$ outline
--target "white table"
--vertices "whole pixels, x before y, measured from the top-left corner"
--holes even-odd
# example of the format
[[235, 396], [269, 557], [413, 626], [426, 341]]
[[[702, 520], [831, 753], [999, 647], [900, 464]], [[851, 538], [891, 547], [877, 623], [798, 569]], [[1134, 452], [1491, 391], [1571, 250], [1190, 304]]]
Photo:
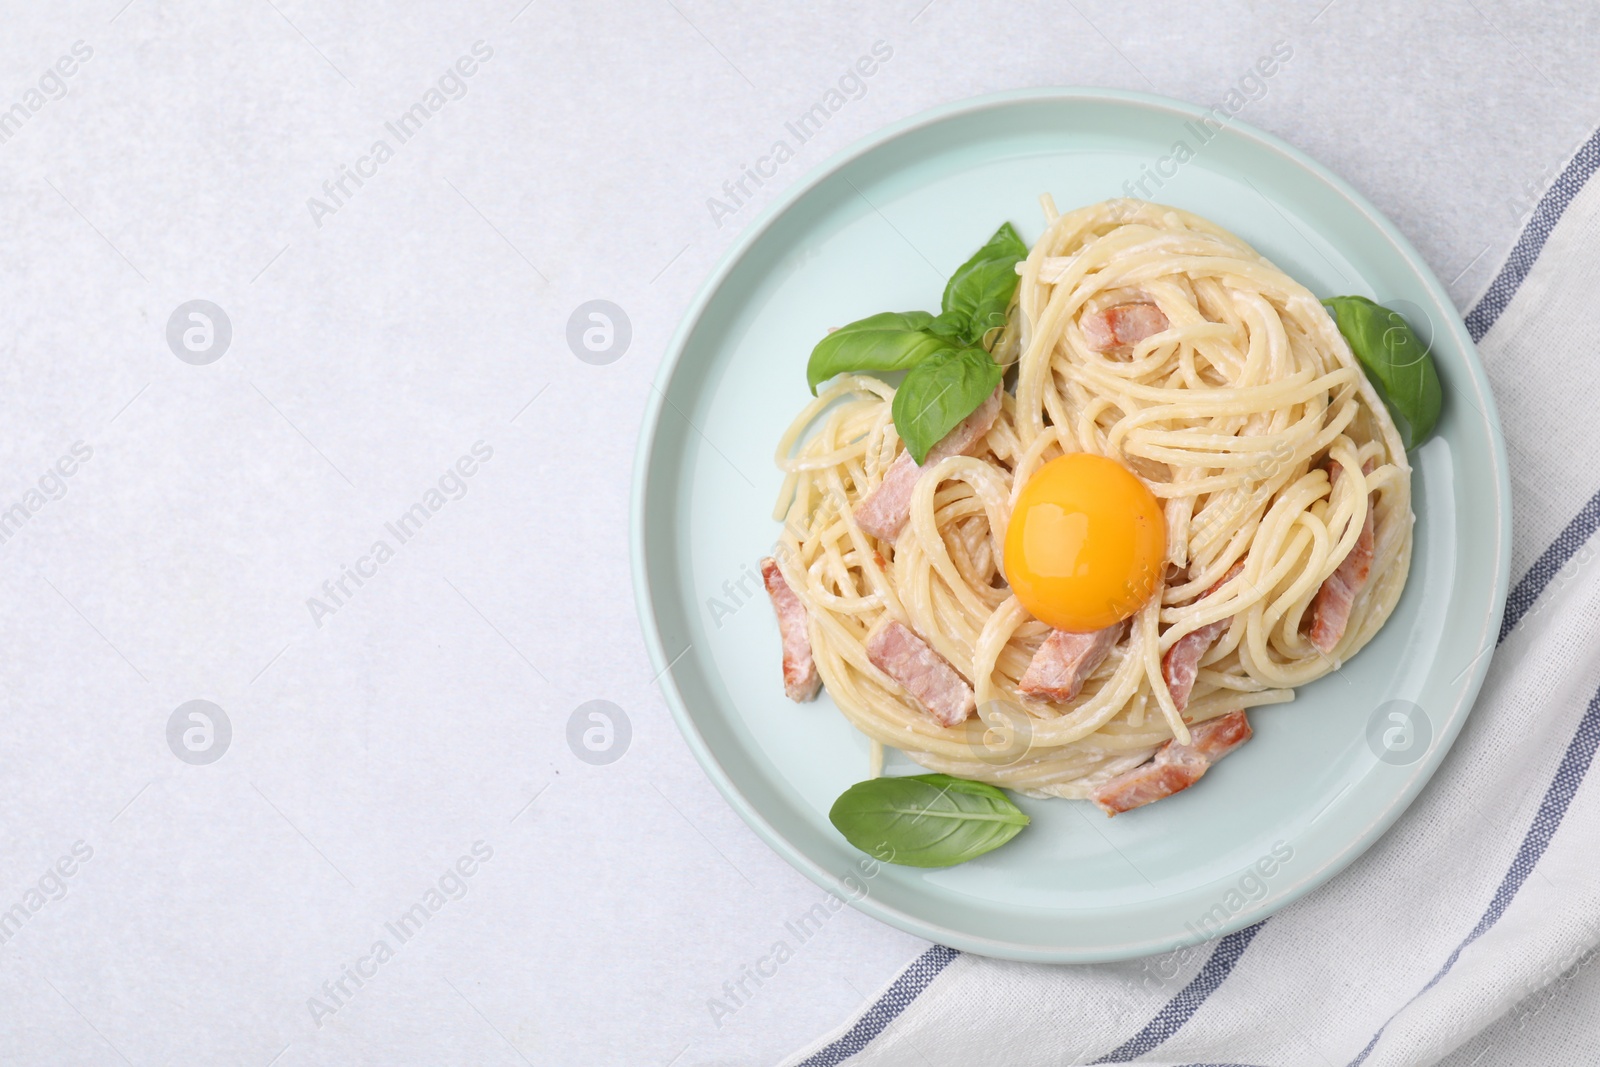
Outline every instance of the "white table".
[[[1290, 140], [1350, 179], [1401, 226], [1464, 307], [1494, 272], [1540, 190], [1600, 114], [1595, 41], [1581, 14], [1478, 0], [1402, 16], [1370, 2], [1008, 6], [964, 0], [799, 8], [652, 0], [582, 10], [548, 0], [374, 5], [288, 0], [10, 3], [0, 38], [0, 423], [0, 699], [5, 700], [0, 799], [0, 1061], [9, 1064], [767, 1064], [845, 1017], [924, 945], [849, 910], [836, 914], [729, 1017], [708, 1010], [822, 893], [772, 854], [724, 804], [687, 753], [654, 686], [635, 617], [626, 545], [635, 432], [665, 343], [688, 299], [739, 230], [785, 186], [859, 136], [932, 105], [998, 89], [1069, 83], [1146, 90], [1213, 105], [1280, 40], [1294, 55], [1238, 117]], [[722, 192], [877, 42], [893, 55], [745, 204]], [[632, 725], [623, 758], [593, 766], [568, 747], [568, 719], [588, 700], [613, 701]], [[569, 316], [599, 298], [624, 310], [632, 340], [611, 363], [581, 361], [567, 345]]]

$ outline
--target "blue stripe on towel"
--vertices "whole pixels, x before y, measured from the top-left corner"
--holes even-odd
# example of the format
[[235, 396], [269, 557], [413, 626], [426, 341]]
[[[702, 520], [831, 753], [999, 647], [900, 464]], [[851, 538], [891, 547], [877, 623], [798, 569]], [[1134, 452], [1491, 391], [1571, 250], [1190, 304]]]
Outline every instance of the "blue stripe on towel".
[[1575, 153], [1561, 174], [1541, 198], [1530, 219], [1497, 276], [1465, 320], [1469, 333], [1475, 342], [1483, 338], [1509, 303], [1531, 270], [1559, 219], [1584, 184], [1600, 165], [1600, 128]]
[[957, 950], [936, 944], [931, 946], [899, 976], [883, 995], [863, 1014], [849, 1031], [802, 1062], [798, 1067], [835, 1067], [866, 1048], [933, 980], [951, 962], [960, 954]]
[[1538, 558], [1527, 573], [1516, 585], [1508, 596], [1498, 641], [1502, 642], [1530, 609], [1551, 581], [1600, 527], [1600, 493], [1596, 493], [1566, 526], [1556, 540]]
[[[1430, 990], [1450, 972], [1464, 950], [1500, 919], [1528, 877], [1555, 833], [1590, 766], [1600, 741], [1600, 690], [1591, 699], [1575, 733], [1568, 745], [1556, 774], [1515, 857], [1481, 918], [1428, 982], [1401, 1010]], [[1400, 1013], [1396, 1011], [1349, 1066], [1355, 1067], [1365, 1061], [1389, 1024]]]
[[1182, 1027], [1226, 977], [1265, 921], [1265, 919], [1222, 938], [1198, 974], [1162, 1008], [1142, 1030], [1122, 1045], [1093, 1062], [1097, 1064], [1127, 1063], [1154, 1049]]

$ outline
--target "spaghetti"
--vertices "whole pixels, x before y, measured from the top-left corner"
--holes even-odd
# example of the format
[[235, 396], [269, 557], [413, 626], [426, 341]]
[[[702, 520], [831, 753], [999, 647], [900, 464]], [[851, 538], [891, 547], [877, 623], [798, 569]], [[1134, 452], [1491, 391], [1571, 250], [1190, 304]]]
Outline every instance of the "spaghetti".
[[[1329, 673], [1368, 642], [1391, 614], [1407, 577], [1412, 541], [1409, 464], [1392, 419], [1318, 299], [1232, 234], [1190, 213], [1140, 201], [1114, 200], [1060, 215], [1045, 197], [1046, 230], [1024, 260], [1009, 321], [991, 353], [1010, 368], [997, 417], [974, 448], [930, 462], [911, 495], [909, 519], [892, 542], [869, 535], [853, 515], [903, 450], [890, 411], [895, 388], [872, 376], [843, 374], [809, 403], [779, 440], [776, 462], [787, 473], [775, 515], [786, 523], [777, 555], [784, 579], [804, 606], [815, 668], [841, 712], [866, 736], [932, 770], [1041, 795], [1077, 798], [1146, 761], [1168, 740], [1189, 743], [1189, 727], [1243, 708], [1291, 701], [1296, 687]], [[1057, 703], [1024, 695], [1018, 683], [1051, 631], [1023, 608], [1004, 579], [1002, 548], [1010, 515], [1024, 484], [1047, 460], [1078, 451], [1122, 462], [1157, 496], [1166, 523], [1166, 564], [1155, 590], [1071, 701]], [[871, 661], [868, 634], [887, 616], [911, 629], [973, 686], [978, 714], [954, 726], [942, 725]], [[1313, 600], [1362, 538], [1371, 508], [1371, 576], [1356, 593], [1342, 635], [1326, 653], [1308, 637]], [[1134, 300], [1159, 306], [1167, 327], [1121, 351], [1103, 351], [1085, 335], [1084, 320]], [[1162, 659], [1183, 637], [1218, 622], [1227, 627], [1202, 656], [1186, 706], [1179, 708], [1163, 675]]]

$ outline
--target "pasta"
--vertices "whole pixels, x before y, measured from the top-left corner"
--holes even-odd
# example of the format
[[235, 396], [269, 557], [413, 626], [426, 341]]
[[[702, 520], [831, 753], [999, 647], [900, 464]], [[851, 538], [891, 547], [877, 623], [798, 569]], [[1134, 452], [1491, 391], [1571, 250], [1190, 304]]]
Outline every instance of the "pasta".
[[[842, 374], [805, 407], [777, 444], [777, 464], [787, 473], [775, 516], [785, 524], [776, 558], [784, 579], [804, 606], [815, 668], [839, 709], [866, 736], [932, 770], [1043, 796], [1082, 798], [1113, 777], [1147, 761], [1165, 741], [1188, 742], [1188, 727], [1242, 708], [1289, 702], [1296, 688], [1334, 670], [1367, 643], [1390, 616], [1407, 577], [1412, 541], [1410, 470], [1395, 424], [1319, 300], [1238, 238], [1194, 214], [1136, 200], [1114, 200], [1059, 215], [1045, 197], [1046, 229], [1023, 262], [1009, 322], [991, 352], [1008, 369], [999, 415], [976, 448], [934, 462], [912, 491], [909, 521], [892, 542], [866, 533], [853, 514], [903, 449], [890, 411], [895, 389], [876, 377]], [[1166, 523], [1166, 560], [1155, 594], [1137, 610], [1119, 641], [1069, 702], [1025, 696], [1018, 683], [1051, 629], [1023, 608], [1004, 580], [1002, 548], [1011, 511], [1025, 482], [1048, 460], [1072, 452], [1094, 453], [1123, 463], [1156, 494]], [[910, 628], [973, 685], [978, 714], [952, 727], [937, 722], [867, 656], [866, 636], [886, 614]], [[1371, 577], [1356, 593], [1342, 638], [1325, 654], [1306, 637], [1313, 597], [1356, 546], [1373, 508]], [[1133, 300], [1156, 304], [1169, 326], [1122, 352], [1099, 351], [1085, 338], [1082, 319]], [[1200, 660], [1193, 689], [1181, 714], [1163, 677], [1162, 657], [1184, 636], [1217, 621], [1227, 626]], [[1239, 579], [1206, 597], [1238, 562]]]

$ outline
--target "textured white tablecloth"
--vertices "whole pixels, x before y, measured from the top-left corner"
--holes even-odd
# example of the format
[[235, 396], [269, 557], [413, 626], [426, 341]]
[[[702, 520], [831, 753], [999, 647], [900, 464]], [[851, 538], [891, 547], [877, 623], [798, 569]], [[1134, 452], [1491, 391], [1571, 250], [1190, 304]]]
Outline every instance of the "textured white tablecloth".
[[[709, 267], [766, 201], [832, 152], [888, 122], [975, 93], [1046, 84], [1104, 84], [1215, 104], [1274, 41], [1290, 41], [1295, 57], [1239, 118], [1287, 138], [1346, 176], [1401, 225], [1466, 307], [1491, 278], [1543, 189], [1600, 113], [1590, 15], [1477, 2], [1401, 15], [1359, 0], [1306, 4], [1004, 5], [963, 0], [787, 6], [656, 0], [615, 4], [133, 0], [9, 4], [0, 19], [0, 648], [0, 1064], [771, 1064], [846, 1018], [928, 946], [843, 910], [730, 1018], [707, 1008], [820, 895], [741, 825], [687, 755], [655, 689], [635, 618], [627, 554], [628, 492], [636, 430], [666, 338]], [[813, 139], [731, 215], [707, 205], [878, 41], [893, 53]], [[1549, 480], [1519, 498], [1518, 574], [1570, 515], [1567, 483]], [[584, 349], [582, 306], [600, 299], [620, 307], [630, 329]], [[1549, 1030], [1595, 981], [1582, 972], [1515, 1034]], [[595, 700], [611, 702], [609, 764], [583, 746]], [[1480, 976], [1510, 1008], [1525, 987], [1510, 973]], [[1385, 983], [1408, 976], [1375, 960]]]

